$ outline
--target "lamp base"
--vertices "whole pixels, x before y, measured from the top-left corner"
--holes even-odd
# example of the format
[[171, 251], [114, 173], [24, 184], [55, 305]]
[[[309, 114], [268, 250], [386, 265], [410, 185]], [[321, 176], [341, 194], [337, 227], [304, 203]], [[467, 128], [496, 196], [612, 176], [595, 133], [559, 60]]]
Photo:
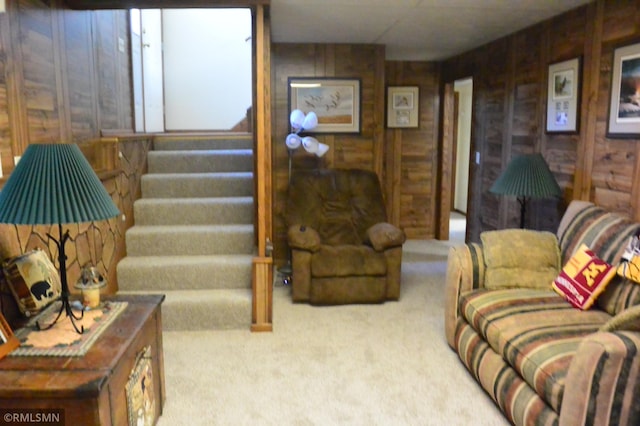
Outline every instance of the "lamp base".
[[84, 328], [81, 324], [79, 328], [76, 322], [82, 319], [84, 314], [84, 310], [81, 310], [79, 316], [75, 313], [73, 311], [69, 301], [69, 294], [63, 294], [60, 299], [62, 303], [59, 312], [55, 319], [49, 324], [45, 326], [41, 326], [39, 321], [36, 322], [36, 325], [39, 331], [47, 330], [53, 327], [62, 317], [63, 311], [71, 322], [75, 331], [79, 334], [83, 334]]
[[38, 321], [36, 324], [39, 331], [46, 330], [52, 328], [58, 321], [61, 317], [64, 311], [70, 320], [74, 329], [78, 334], [82, 334], [85, 331], [83, 326], [78, 327], [75, 321], [83, 319], [84, 310], [81, 311], [80, 316], [77, 316], [73, 311], [69, 301], [69, 297], [70, 293], [67, 281], [66, 260], [65, 247], [66, 242], [70, 237], [68, 230], [63, 233], [61, 224], [58, 225], [60, 238], [59, 241], [49, 234], [46, 235], [55, 243], [58, 248], [58, 258], [60, 271], [61, 287], [61, 295], [60, 299], [62, 303], [58, 314], [52, 323], [42, 328]]
[[292, 282], [292, 267], [289, 261], [288, 261], [286, 265], [284, 265], [278, 269], [278, 273], [282, 275], [283, 277], [282, 281], [284, 285], [290, 285]]

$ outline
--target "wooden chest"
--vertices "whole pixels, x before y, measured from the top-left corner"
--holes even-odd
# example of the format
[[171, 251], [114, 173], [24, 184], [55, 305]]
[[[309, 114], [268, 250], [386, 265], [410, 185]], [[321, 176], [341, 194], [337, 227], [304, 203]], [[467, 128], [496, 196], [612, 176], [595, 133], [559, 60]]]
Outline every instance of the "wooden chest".
[[100, 336], [83, 357], [35, 357], [31, 356], [7, 357], [0, 360], [0, 415], [28, 416], [27, 419], [40, 419], [57, 420], [61, 412], [66, 425], [128, 425], [128, 402], [125, 388], [133, 371], [146, 347], [150, 356], [153, 398], [154, 423], [161, 414], [165, 398], [164, 367], [162, 339], [161, 306], [164, 295], [127, 295], [104, 298], [110, 300], [123, 300], [128, 302], [127, 307]]

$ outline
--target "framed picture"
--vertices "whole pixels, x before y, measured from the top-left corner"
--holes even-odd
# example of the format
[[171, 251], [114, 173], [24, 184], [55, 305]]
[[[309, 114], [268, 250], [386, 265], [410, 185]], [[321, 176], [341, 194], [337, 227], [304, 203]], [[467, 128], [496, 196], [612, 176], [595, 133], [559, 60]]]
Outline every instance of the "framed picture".
[[636, 138], [640, 136], [640, 97], [637, 88], [640, 83], [640, 43], [614, 49], [614, 54], [612, 75], [611, 96], [608, 122], [607, 137], [614, 138]]
[[360, 118], [361, 112], [361, 85], [359, 79], [343, 78], [322, 78], [290, 77], [288, 81], [289, 101], [289, 113], [296, 109], [300, 109], [306, 114], [312, 111], [316, 113], [319, 122], [313, 133], [361, 133], [361, 122]]
[[18, 339], [14, 334], [3, 315], [0, 313], [0, 359], [18, 347], [20, 343]]
[[418, 118], [419, 108], [419, 87], [415, 86], [389, 86], [387, 89], [387, 128], [417, 128], [419, 122]]
[[549, 65], [546, 130], [547, 133], [574, 133], [578, 132], [579, 122], [578, 111], [580, 88], [580, 58], [575, 58], [565, 61], [556, 63]]

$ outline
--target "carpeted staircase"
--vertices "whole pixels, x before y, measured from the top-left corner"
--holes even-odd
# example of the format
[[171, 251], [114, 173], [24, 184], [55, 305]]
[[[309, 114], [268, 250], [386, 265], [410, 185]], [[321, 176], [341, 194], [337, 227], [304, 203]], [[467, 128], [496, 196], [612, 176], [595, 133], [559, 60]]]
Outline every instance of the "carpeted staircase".
[[160, 136], [154, 141], [154, 150], [148, 153], [148, 174], [142, 176], [142, 198], [134, 203], [134, 226], [126, 232], [127, 255], [117, 266], [119, 292], [165, 293], [166, 297], [163, 307], [163, 330], [249, 329], [251, 321], [251, 272], [254, 249], [253, 165], [252, 140], [250, 136], [220, 138]]

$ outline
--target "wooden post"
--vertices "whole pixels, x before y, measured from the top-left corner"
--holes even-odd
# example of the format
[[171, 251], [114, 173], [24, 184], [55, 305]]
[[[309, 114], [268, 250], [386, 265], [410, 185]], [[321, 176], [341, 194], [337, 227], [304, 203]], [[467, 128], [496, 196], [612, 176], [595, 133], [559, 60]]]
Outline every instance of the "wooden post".
[[256, 205], [257, 209], [255, 223], [256, 228], [258, 255], [253, 259], [252, 294], [252, 331], [272, 331], [272, 325], [272, 259], [268, 250], [268, 241], [272, 241], [272, 166], [270, 89], [271, 85], [270, 68], [270, 29], [267, 15], [264, 10], [269, 6], [257, 5], [255, 8], [254, 23], [255, 55], [255, 111], [256, 115], [254, 161], [254, 177], [256, 184]]
[[253, 284], [252, 319], [251, 332], [267, 331], [272, 331], [272, 305], [273, 261], [271, 257], [254, 257], [253, 262]]

